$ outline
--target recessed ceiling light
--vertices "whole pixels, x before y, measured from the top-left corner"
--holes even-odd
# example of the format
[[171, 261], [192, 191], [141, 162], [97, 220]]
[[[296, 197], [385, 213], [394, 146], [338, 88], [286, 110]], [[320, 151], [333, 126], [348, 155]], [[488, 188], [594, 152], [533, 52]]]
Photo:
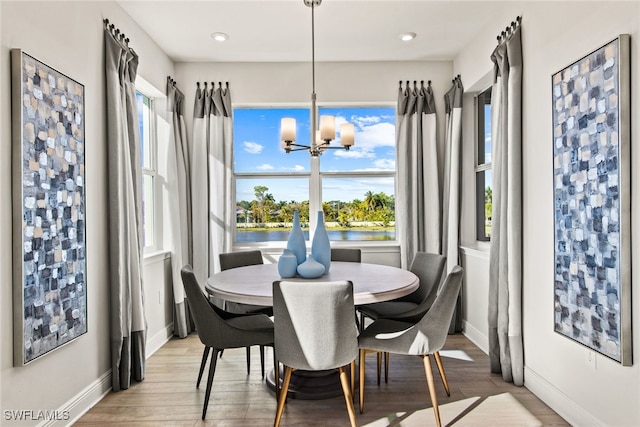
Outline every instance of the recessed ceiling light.
[[211, 37], [215, 40], [221, 42], [225, 41], [229, 38], [228, 34], [221, 32], [215, 32], [211, 34]]
[[416, 33], [412, 32], [407, 32], [399, 35], [402, 41], [410, 41], [414, 39], [417, 36]]

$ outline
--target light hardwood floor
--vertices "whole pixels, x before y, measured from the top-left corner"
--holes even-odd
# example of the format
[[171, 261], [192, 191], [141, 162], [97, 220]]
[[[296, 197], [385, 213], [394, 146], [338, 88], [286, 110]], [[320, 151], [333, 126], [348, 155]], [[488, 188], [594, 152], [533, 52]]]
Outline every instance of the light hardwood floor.
[[[266, 386], [260, 372], [258, 348], [253, 347], [251, 373], [246, 375], [245, 349], [226, 350], [222, 359], [218, 361], [206, 421], [200, 420], [206, 385], [206, 374], [198, 390], [195, 386], [203, 348], [195, 332], [185, 339], [172, 339], [148, 360], [145, 380], [124, 391], [109, 394], [75, 424], [80, 427], [96, 425], [149, 426], [272, 426], [276, 407], [274, 395]], [[442, 354], [444, 366], [451, 390], [451, 396], [447, 397], [434, 364], [434, 375], [443, 425], [468, 426], [568, 426], [566, 422], [525, 388], [503, 382], [501, 376], [489, 373], [488, 356], [461, 334], [449, 336]], [[365, 412], [360, 414], [357, 407], [358, 389], [355, 393], [357, 419], [360, 426], [378, 427], [395, 425], [410, 426], [430, 426], [435, 424], [422, 363], [418, 357], [391, 355], [389, 383], [378, 386], [376, 380], [375, 354], [369, 354], [366, 361]], [[288, 399], [281, 426], [348, 426], [349, 422], [343, 396], [324, 400], [310, 400]], [[272, 366], [271, 348], [267, 348], [265, 364], [268, 369]]]

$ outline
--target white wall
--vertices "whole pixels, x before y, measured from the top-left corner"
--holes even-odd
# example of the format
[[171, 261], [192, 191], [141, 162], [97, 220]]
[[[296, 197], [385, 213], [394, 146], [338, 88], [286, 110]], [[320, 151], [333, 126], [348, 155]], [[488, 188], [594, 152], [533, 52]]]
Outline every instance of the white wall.
[[[130, 38], [130, 44], [140, 56], [139, 74], [163, 92], [166, 76], [174, 72], [173, 64], [149, 37], [113, 2], [21, 2], [1, 1], [0, 6], [0, 148], [0, 193], [5, 201], [0, 208], [0, 283], [0, 363], [2, 424], [12, 424], [4, 418], [4, 410], [46, 410], [69, 409], [72, 420], [110, 387], [110, 370], [108, 250], [108, 235], [106, 118], [104, 103], [104, 65], [103, 18], [108, 18]], [[85, 86], [86, 112], [86, 163], [87, 263], [88, 333], [24, 367], [13, 368], [12, 284], [11, 149], [9, 52], [10, 48], [20, 48], [41, 61], [65, 73]], [[155, 336], [167, 327], [166, 310], [161, 308], [149, 320], [151, 336]], [[157, 287], [165, 287], [164, 279], [158, 279]], [[13, 425], [34, 425], [22, 422]]]
[[[554, 243], [553, 226], [551, 98], [551, 75], [622, 33], [631, 34], [632, 111], [638, 111], [640, 99], [636, 84], [640, 43], [640, 8], [638, 2], [530, 2], [514, 6], [506, 5], [501, 16], [454, 60], [454, 71], [461, 74], [466, 87], [481, 90], [479, 82], [492, 67], [489, 57], [496, 44], [496, 35], [518, 15], [523, 16], [522, 27], [524, 73], [523, 122], [523, 192], [524, 202], [523, 329], [525, 357], [525, 385], [574, 425], [640, 426], [640, 369], [637, 361], [640, 356], [640, 339], [634, 342], [635, 366], [625, 367], [601, 355], [592, 355], [592, 361], [588, 362], [589, 351], [584, 347], [554, 332], [553, 319], [553, 247]], [[640, 327], [640, 292], [632, 292], [632, 309], [635, 313], [632, 326], [637, 338]], [[632, 219], [632, 253], [637, 255], [640, 233], [635, 215]], [[464, 144], [468, 155], [473, 153], [473, 130], [465, 128]], [[467, 314], [466, 318], [476, 330], [486, 331], [486, 319], [475, 320]], [[632, 118], [632, 147], [637, 146], [639, 141], [637, 120]], [[632, 149], [631, 170], [640, 165], [640, 151]], [[632, 200], [638, 196], [638, 177], [632, 171]], [[477, 272], [488, 271], [487, 267], [476, 263]], [[465, 104], [465, 115], [472, 114], [472, 107]], [[466, 280], [466, 288], [474, 286], [474, 281]], [[464, 186], [472, 186], [474, 181], [467, 179]], [[467, 234], [467, 243], [474, 238]], [[480, 308], [486, 313], [486, 306]]]

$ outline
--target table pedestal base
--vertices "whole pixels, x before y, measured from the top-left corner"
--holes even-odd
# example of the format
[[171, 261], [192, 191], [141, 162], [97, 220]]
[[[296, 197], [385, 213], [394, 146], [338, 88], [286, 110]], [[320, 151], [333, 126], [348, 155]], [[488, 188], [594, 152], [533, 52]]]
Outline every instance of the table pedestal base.
[[[337, 370], [313, 371], [296, 370], [292, 372], [288, 393], [288, 398], [307, 400], [327, 399], [336, 397], [343, 396], [343, 392], [339, 377], [339, 373]], [[268, 387], [275, 392], [275, 374], [273, 369], [266, 375], [266, 382]], [[282, 386], [282, 382], [283, 368], [280, 371], [279, 385]]]

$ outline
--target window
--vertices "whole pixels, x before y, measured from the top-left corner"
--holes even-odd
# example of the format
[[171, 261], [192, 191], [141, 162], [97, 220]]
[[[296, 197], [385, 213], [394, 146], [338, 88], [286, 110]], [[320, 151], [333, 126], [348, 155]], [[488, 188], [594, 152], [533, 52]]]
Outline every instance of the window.
[[[364, 241], [369, 240], [395, 240], [395, 107], [365, 107], [319, 108], [319, 115], [333, 115], [336, 119], [336, 130], [342, 122], [354, 123], [356, 130], [356, 144], [348, 151], [342, 149], [326, 150], [317, 160], [311, 158], [307, 152], [294, 152], [287, 154], [280, 147], [280, 121], [283, 116], [296, 118], [298, 143], [308, 145], [310, 138], [310, 108], [234, 108], [234, 173], [236, 193], [236, 242], [287, 241], [294, 210], [299, 210], [305, 238], [309, 238], [310, 211], [323, 210], [330, 240]], [[339, 132], [331, 146], [339, 146]]]
[[477, 130], [477, 156], [475, 169], [476, 177], [476, 228], [477, 240], [484, 241], [489, 241], [491, 234], [492, 194], [491, 153], [491, 87], [478, 95], [476, 107], [478, 132]]
[[157, 248], [157, 240], [155, 206], [156, 202], [155, 197], [156, 193], [155, 188], [157, 180], [156, 138], [153, 105], [153, 99], [145, 95], [140, 92], [136, 92], [140, 137], [140, 158], [142, 170], [142, 203], [143, 237], [144, 247], [145, 251], [153, 250]]

